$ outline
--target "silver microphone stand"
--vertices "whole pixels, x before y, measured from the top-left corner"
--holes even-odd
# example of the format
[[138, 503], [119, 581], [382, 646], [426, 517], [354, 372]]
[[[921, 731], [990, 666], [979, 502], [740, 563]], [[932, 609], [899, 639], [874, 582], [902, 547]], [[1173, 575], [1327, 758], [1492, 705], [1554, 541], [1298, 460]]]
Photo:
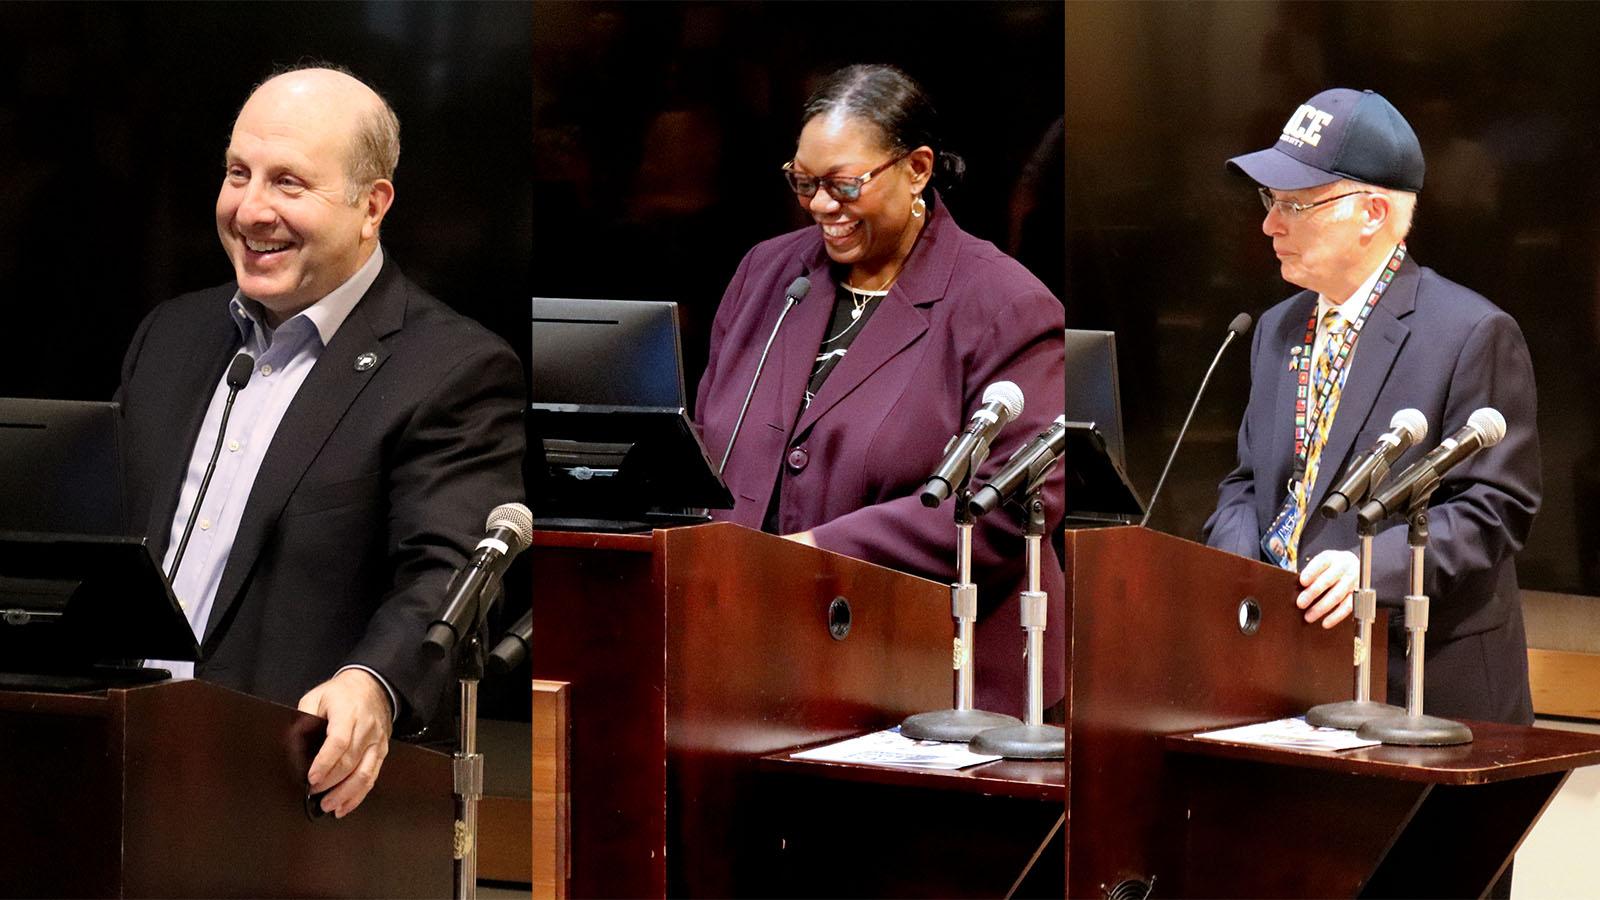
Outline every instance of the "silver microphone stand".
[[1431, 488], [1412, 497], [1408, 511], [1408, 542], [1411, 552], [1409, 574], [1411, 591], [1405, 598], [1405, 623], [1408, 634], [1408, 651], [1409, 673], [1407, 704], [1404, 713], [1371, 720], [1359, 727], [1358, 737], [1383, 743], [1416, 746], [1441, 746], [1468, 743], [1473, 739], [1470, 729], [1461, 723], [1423, 714], [1425, 634], [1428, 626], [1429, 598], [1424, 592], [1425, 550], [1429, 535], [1427, 502], [1432, 493]]
[[[901, 726], [901, 734], [912, 739], [952, 742], [966, 742], [982, 731], [1003, 726], [1021, 724], [1015, 717], [974, 709], [973, 645], [977, 608], [977, 587], [971, 580], [972, 529], [976, 519], [969, 507], [973, 494], [965, 480], [955, 493], [955, 520], [958, 531], [957, 556], [957, 580], [951, 584], [952, 607], [956, 625], [953, 660], [956, 677], [956, 700], [954, 708], [915, 714], [905, 719]], [[969, 467], [969, 472], [977, 470], [975, 464]]]
[[[1371, 700], [1371, 681], [1372, 627], [1376, 617], [1376, 593], [1372, 586], [1372, 548], [1375, 526], [1359, 523], [1357, 527], [1360, 541], [1360, 568], [1359, 587], [1354, 596], [1354, 615], [1356, 622], [1354, 653], [1356, 673], [1355, 696], [1353, 700], [1324, 704], [1311, 708], [1306, 715], [1306, 721], [1313, 726], [1355, 730], [1374, 719], [1401, 714], [1402, 708]], [[1375, 477], [1371, 483], [1376, 484], [1380, 479]], [[1363, 496], [1357, 506], [1366, 502]]]
[[986, 730], [973, 738], [969, 746], [973, 752], [1022, 759], [1064, 759], [1066, 734], [1063, 727], [1043, 724], [1043, 676], [1044, 636], [1047, 614], [1047, 595], [1041, 590], [1040, 573], [1042, 551], [1041, 544], [1047, 526], [1042, 493], [1044, 472], [1030, 482], [1023, 504], [1027, 589], [1020, 594], [1021, 622], [1026, 634], [1027, 685], [1026, 718], [1023, 723]]

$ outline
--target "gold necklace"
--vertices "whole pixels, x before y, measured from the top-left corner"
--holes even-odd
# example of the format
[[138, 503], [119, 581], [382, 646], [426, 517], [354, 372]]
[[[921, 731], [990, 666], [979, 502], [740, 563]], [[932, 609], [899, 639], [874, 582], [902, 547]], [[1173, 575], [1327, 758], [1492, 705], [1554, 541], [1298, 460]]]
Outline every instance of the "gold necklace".
[[842, 285], [850, 295], [854, 307], [851, 312], [851, 321], [858, 321], [871, 301], [887, 295], [899, 272], [895, 272], [887, 279], [882, 288], [874, 290], [856, 287], [845, 281]]

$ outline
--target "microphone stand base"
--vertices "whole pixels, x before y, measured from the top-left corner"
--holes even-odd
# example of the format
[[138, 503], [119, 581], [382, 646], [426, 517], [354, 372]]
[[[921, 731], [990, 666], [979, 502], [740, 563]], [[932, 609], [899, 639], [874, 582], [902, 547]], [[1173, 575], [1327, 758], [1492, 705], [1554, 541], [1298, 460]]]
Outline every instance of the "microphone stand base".
[[948, 709], [916, 714], [905, 719], [901, 726], [901, 734], [915, 740], [927, 740], [945, 742], [967, 742], [982, 731], [1010, 726], [1020, 726], [1022, 721], [1012, 716], [975, 709]]
[[969, 751], [976, 753], [1001, 756], [1012, 759], [1064, 759], [1066, 735], [1063, 727], [1047, 725], [1017, 725], [992, 729], [976, 735], [969, 744]]
[[1413, 716], [1402, 714], [1386, 718], [1373, 720], [1361, 726], [1357, 732], [1358, 737], [1369, 740], [1379, 740], [1386, 744], [1409, 746], [1444, 746], [1470, 743], [1473, 739], [1470, 729], [1459, 722], [1426, 715]]
[[1403, 707], [1372, 701], [1359, 701], [1352, 700], [1319, 705], [1309, 710], [1305, 717], [1308, 724], [1319, 727], [1354, 730], [1375, 719], [1404, 715], [1405, 711]]

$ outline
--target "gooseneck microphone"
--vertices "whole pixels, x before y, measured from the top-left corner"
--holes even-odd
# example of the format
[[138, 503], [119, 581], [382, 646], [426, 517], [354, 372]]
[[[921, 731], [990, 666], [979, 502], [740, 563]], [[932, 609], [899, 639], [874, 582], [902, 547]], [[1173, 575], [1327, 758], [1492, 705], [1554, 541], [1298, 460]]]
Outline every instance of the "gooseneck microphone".
[[969, 507], [974, 515], [981, 516], [996, 508], [1025, 487], [1036, 473], [1054, 463], [1064, 453], [1066, 430], [1064, 414], [1055, 419], [1051, 426], [1014, 454], [1004, 467], [973, 497]]
[[1014, 382], [1000, 381], [986, 387], [982, 397], [984, 403], [973, 414], [965, 430], [952, 438], [947, 444], [944, 457], [929, 478], [919, 495], [922, 504], [929, 508], [937, 507], [965, 482], [987, 455], [990, 444], [1004, 426], [1022, 413], [1024, 406], [1024, 395]]
[[1241, 312], [1229, 323], [1228, 332], [1210, 364], [1192, 403], [1146, 508], [1146, 512], [1140, 523], [1140, 528], [1147, 524], [1155, 507], [1156, 501], [1164, 485], [1184, 436], [1206, 388], [1222, 355], [1234, 339], [1248, 332], [1252, 323], [1252, 317], [1246, 313]]
[[785, 292], [785, 304], [764, 346], [756, 368], [717, 471], [718, 475], [722, 474], [729, 459], [771, 347], [782, 324], [790, 310], [808, 294], [811, 286], [808, 278], [803, 275], [794, 279]]
[[470, 628], [476, 627], [482, 608], [510, 562], [530, 544], [532, 536], [532, 513], [522, 503], [506, 503], [493, 509], [486, 520], [487, 534], [479, 543], [467, 565], [456, 572], [447, 589], [449, 597], [444, 614], [432, 623], [423, 644], [424, 653], [434, 659], [447, 658]]
[[1389, 430], [1382, 435], [1370, 451], [1352, 464], [1344, 479], [1328, 496], [1320, 508], [1322, 515], [1331, 520], [1348, 510], [1353, 502], [1358, 503], [1372, 491], [1386, 476], [1391, 465], [1408, 449], [1427, 435], [1428, 425], [1425, 416], [1413, 407], [1397, 411], [1391, 418]]
[[247, 384], [254, 369], [255, 359], [248, 352], [240, 352], [232, 359], [226, 372], [225, 381], [229, 388], [214, 446], [194, 503], [187, 520], [167, 576], [169, 584], [173, 581], [180, 565], [197, 520], [200, 509], [217, 465], [232, 409], [238, 394]]
[[1501, 412], [1486, 406], [1473, 412], [1469, 417], [1468, 423], [1407, 469], [1381, 490], [1357, 513], [1363, 525], [1370, 527], [1409, 506], [1415, 498], [1424, 498], [1430, 494], [1445, 474], [1480, 450], [1496, 445], [1505, 436], [1506, 422]]

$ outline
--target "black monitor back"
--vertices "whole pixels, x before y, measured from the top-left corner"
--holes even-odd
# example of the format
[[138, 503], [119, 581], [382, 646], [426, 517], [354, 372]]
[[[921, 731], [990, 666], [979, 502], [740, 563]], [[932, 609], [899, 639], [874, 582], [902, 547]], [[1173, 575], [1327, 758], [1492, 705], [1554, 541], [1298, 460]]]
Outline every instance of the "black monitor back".
[[686, 409], [685, 390], [674, 302], [589, 299], [533, 298], [531, 318], [532, 330], [530, 399], [537, 406], [542, 404], [641, 409]]
[[539, 527], [593, 530], [638, 530], [647, 527], [705, 521], [704, 508], [731, 508], [734, 500], [717, 474], [688, 416], [675, 303], [592, 299], [533, 298], [532, 305], [530, 406], [529, 410], [530, 466], [528, 485]]
[[1066, 420], [1076, 422], [1092, 423], [1105, 441], [1107, 453], [1119, 470], [1126, 471], [1125, 452], [1114, 334], [1108, 331], [1067, 329], [1065, 333], [1065, 350]]
[[115, 536], [128, 534], [119, 433], [119, 409], [114, 403], [58, 400], [0, 398], [0, 531]]

